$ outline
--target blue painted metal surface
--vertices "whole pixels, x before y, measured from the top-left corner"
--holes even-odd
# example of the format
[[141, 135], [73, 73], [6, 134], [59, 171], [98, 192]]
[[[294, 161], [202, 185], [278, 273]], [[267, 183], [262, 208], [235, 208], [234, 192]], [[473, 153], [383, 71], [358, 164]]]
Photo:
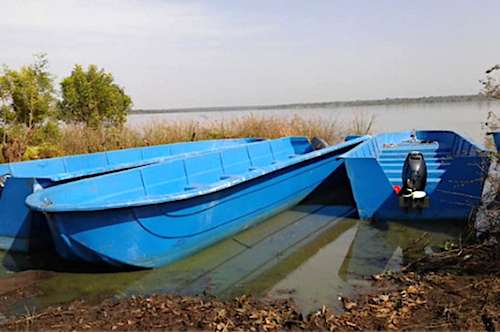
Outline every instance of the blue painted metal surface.
[[[485, 148], [454, 132], [448, 131], [416, 131], [416, 140], [412, 140], [413, 131], [386, 133], [377, 135], [342, 156], [345, 160], [345, 164], [360, 219], [393, 220], [433, 220], [437, 219], [460, 220], [466, 220], [475, 206], [479, 203], [490, 163], [490, 159]], [[393, 187], [402, 185], [402, 170], [407, 154], [412, 151], [419, 151], [423, 153], [427, 168], [428, 177], [425, 191], [429, 200], [429, 208], [416, 209], [400, 207], [399, 198]]]
[[0, 195], [0, 249], [14, 251], [28, 252], [30, 250], [37, 250], [50, 245], [52, 241], [48, 227], [43, 214], [29, 211], [25, 204], [27, 196], [38, 190], [73, 180], [91, 176], [160, 162], [172, 156], [216, 149], [259, 141], [263, 139], [229, 139], [227, 140], [212, 140], [161, 145], [96, 153], [14, 163], [0, 165], [0, 176], [6, 176]]
[[66, 258], [83, 260], [94, 263], [103, 263], [151, 268], [170, 264], [249, 227], [295, 205], [308, 195], [343, 163], [339, 156], [369, 137], [362, 137], [345, 142], [340, 145], [314, 150], [308, 139], [303, 137], [290, 137], [245, 145], [183, 158], [174, 158], [166, 162], [65, 184], [40, 191], [29, 196], [25, 202], [34, 210], [46, 213], [58, 253]]
[[492, 135], [493, 137], [494, 142], [497, 148], [497, 151], [500, 152], [500, 130], [496, 131], [490, 132], [488, 134]]

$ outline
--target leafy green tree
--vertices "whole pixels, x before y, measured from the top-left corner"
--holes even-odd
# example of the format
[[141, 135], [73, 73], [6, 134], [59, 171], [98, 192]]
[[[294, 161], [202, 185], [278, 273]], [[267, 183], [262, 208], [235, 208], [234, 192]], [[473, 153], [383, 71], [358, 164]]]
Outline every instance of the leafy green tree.
[[19, 71], [9, 69], [6, 65], [3, 69], [3, 74], [0, 78], [0, 86], [3, 110], [2, 115], [2, 120], [6, 123], [24, 124], [28, 129], [32, 129], [44, 121], [53, 107], [55, 100], [54, 95], [53, 76], [47, 71], [48, 63], [45, 54], [35, 56], [38, 58], [34, 63], [27, 66], [23, 66]]
[[20, 160], [24, 153], [29, 142], [33, 135], [35, 130], [43, 125], [48, 117], [54, 109], [55, 103], [53, 80], [53, 76], [48, 72], [48, 62], [45, 54], [36, 55], [36, 60], [31, 64], [23, 67], [18, 71], [10, 69], [5, 65], [3, 66], [0, 78], [0, 117], [3, 127], [3, 143], [2, 152], [6, 161], [8, 162]]
[[[2, 123], [2, 142], [5, 143], [7, 138], [7, 125], [14, 119], [11, 97], [12, 84], [10, 75], [5, 74], [0, 76], [0, 119]], [[5, 64], [2, 69], [2, 73], [7, 73], [8, 69]]]
[[61, 85], [62, 100], [59, 105], [60, 115], [62, 120], [69, 121], [81, 122], [92, 128], [99, 128], [102, 126], [109, 126], [122, 127], [126, 120], [126, 117], [131, 108], [132, 104], [131, 98], [124, 93], [124, 89], [114, 83], [114, 79], [112, 73], [106, 73], [104, 69], [100, 69], [95, 65], [90, 65], [87, 71], [83, 70], [82, 66], [77, 64], [74, 68], [70, 76], [62, 80]]

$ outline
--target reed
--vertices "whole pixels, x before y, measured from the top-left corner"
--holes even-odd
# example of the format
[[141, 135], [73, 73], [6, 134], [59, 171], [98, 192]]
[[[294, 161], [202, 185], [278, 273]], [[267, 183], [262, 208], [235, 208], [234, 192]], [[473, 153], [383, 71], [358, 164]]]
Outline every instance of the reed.
[[322, 118], [304, 118], [296, 115], [288, 119], [273, 116], [269, 117], [252, 115], [242, 118], [237, 118], [230, 121], [224, 129], [225, 136], [233, 138], [238, 137], [265, 137], [271, 139], [286, 136], [306, 136], [310, 138], [317, 136], [322, 138], [331, 144], [338, 143], [344, 139], [344, 131], [337, 120], [329, 121]]
[[112, 150], [122, 149], [142, 146], [146, 145], [142, 136], [139, 132], [125, 127], [121, 129], [109, 128], [99, 130], [75, 125], [66, 125], [61, 130], [61, 139], [58, 144], [62, 155], [67, 155], [84, 154]]
[[374, 126], [376, 122], [376, 115], [372, 114], [373, 115], [369, 116], [362, 111], [355, 113], [352, 120], [347, 123], [345, 127], [349, 134], [363, 134], [361, 135], [369, 134], [373, 134]]
[[50, 158], [51, 157], [99, 152], [104, 151], [188, 141], [230, 138], [267, 138], [271, 139], [286, 136], [306, 136], [310, 138], [317, 136], [332, 144], [342, 142], [347, 134], [365, 134], [371, 132], [374, 119], [355, 118], [354, 123], [343, 123], [335, 119], [301, 117], [296, 115], [290, 118], [249, 114], [251, 115], [224, 121], [209, 121], [201, 123], [194, 120], [185, 120], [162, 122], [154, 122], [142, 128], [125, 127], [121, 129], [112, 128], [94, 129], [72, 124], [62, 125], [59, 130], [57, 140], [46, 139], [39, 142], [28, 149], [31, 154], [25, 154], [24, 159]]

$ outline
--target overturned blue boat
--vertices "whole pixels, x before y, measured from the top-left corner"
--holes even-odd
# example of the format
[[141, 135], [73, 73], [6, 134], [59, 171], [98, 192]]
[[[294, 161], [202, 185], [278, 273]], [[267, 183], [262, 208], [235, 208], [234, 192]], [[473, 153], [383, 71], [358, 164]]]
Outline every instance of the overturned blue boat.
[[467, 220], [480, 201], [484, 182], [487, 177], [490, 159], [485, 148], [452, 131], [408, 131], [379, 134], [343, 155], [346, 169], [351, 185], [359, 217], [363, 219], [392, 220]]
[[291, 137], [254, 143], [180, 158], [173, 158], [162, 163], [68, 183], [36, 192], [27, 198], [26, 203], [31, 209], [46, 213], [58, 253], [65, 258], [82, 260], [93, 263], [152, 268], [170, 264], [249, 227], [295, 205], [308, 195], [344, 162], [337, 157], [369, 138], [364, 136], [337, 145], [316, 150], [306, 137]]
[[229, 139], [225, 140], [212, 140], [161, 145], [111, 151], [82, 155], [78, 155], [55, 158], [5, 164], [0, 164], [0, 250], [27, 252], [34, 250], [38, 250], [50, 245], [52, 241], [48, 227], [42, 214], [30, 211], [25, 205], [25, 201], [28, 195], [41, 189], [87, 177], [161, 162], [172, 156], [216, 149], [259, 141], [263, 139]]

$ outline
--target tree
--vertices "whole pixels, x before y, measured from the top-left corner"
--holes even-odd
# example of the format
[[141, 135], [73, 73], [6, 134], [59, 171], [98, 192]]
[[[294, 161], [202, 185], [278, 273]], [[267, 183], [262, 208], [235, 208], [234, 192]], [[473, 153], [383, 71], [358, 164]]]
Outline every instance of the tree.
[[55, 103], [53, 80], [53, 76], [48, 72], [48, 62], [45, 54], [36, 55], [36, 61], [28, 66], [24, 66], [18, 71], [10, 69], [5, 65], [3, 66], [2, 73], [0, 77], [0, 118], [3, 125], [3, 144], [2, 151], [6, 161], [9, 162], [19, 160], [23, 155], [35, 129], [44, 123], [47, 117], [54, 109]]
[[12, 121], [13, 117], [13, 111], [11, 98], [12, 84], [10, 75], [6, 75], [8, 69], [6, 65], [3, 65], [2, 72], [6, 74], [0, 76], [0, 117], [2, 124], [2, 143], [6, 144], [7, 136], [7, 125]]
[[102, 126], [111, 126], [122, 127], [126, 120], [126, 117], [131, 108], [132, 104], [131, 98], [124, 93], [124, 89], [114, 83], [114, 79], [112, 73], [106, 73], [104, 69], [100, 69], [95, 65], [90, 65], [87, 71], [83, 70], [82, 66], [77, 64], [74, 68], [70, 76], [62, 80], [61, 85], [62, 100], [59, 105], [60, 117], [66, 121], [70, 121], [81, 122], [92, 128], [99, 128]]
[[3, 106], [9, 108], [10, 117], [4, 117], [3, 121], [12, 122], [19, 124], [24, 124], [28, 129], [32, 129], [44, 121], [54, 104], [55, 99], [54, 97], [53, 76], [47, 71], [48, 63], [45, 54], [36, 55], [37, 60], [33, 63], [27, 66], [23, 66], [19, 71], [11, 70], [5, 65], [3, 69], [3, 75], [0, 79], [1, 90], [3, 91], [0, 95], [2, 96]]

